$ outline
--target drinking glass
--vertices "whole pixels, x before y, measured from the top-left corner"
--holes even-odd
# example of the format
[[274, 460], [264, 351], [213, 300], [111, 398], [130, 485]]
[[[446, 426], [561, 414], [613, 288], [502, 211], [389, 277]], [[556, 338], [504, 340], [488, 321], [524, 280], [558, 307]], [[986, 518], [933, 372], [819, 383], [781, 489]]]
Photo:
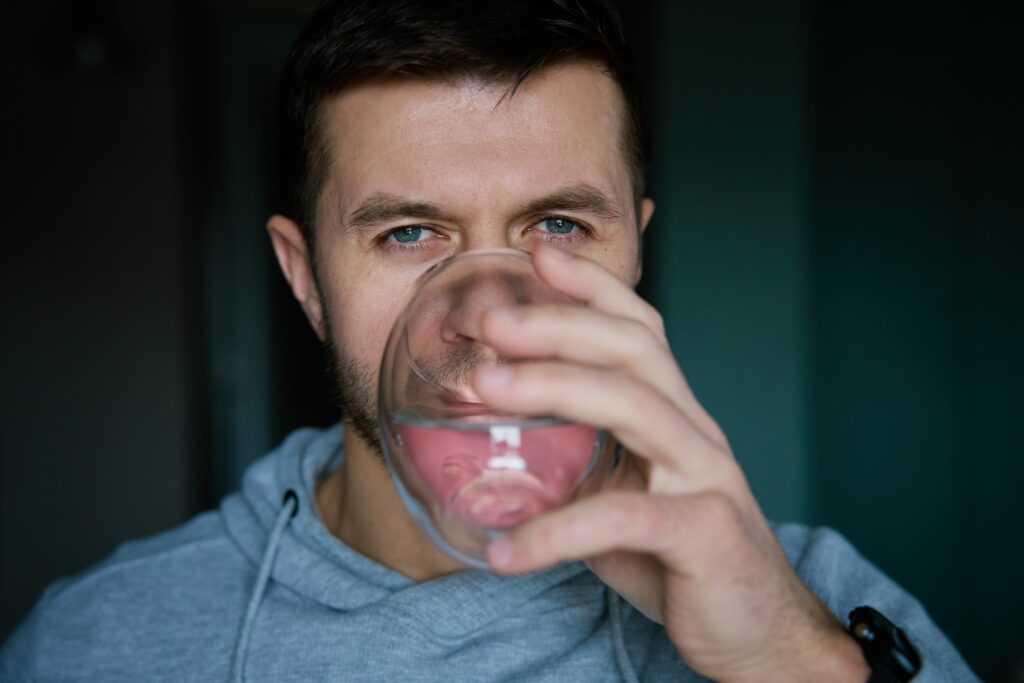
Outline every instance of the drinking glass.
[[535, 271], [529, 255], [516, 250], [469, 251], [435, 266], [421, 277], [389, 336], [381, 368], [378, 397], [378, 413], [384, 456], [404, 503], [430, 538], [445, 552], [467, 566], [486, 569], [485, 550], [488, 540], [511, 530], [538, 515], [564, 505], [597, 489], [612, 463], [608, 435], [602, 430], [549, 415], [515, 414], [494, 410], [484, 403], [469, 384], [473, 369], [482, 364], [527, 363], [531, 360], [505, 356], [482, 340], [482, 318], [488, 310], [509, 305], [581, 305], [544, 282]]

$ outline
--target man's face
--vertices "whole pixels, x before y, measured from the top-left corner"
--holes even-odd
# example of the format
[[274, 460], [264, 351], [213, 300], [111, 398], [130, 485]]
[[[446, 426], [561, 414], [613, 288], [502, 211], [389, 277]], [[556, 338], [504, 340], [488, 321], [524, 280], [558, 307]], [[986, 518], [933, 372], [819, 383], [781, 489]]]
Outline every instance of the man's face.
[[350, 421], [370, 447], [378, 448], [375, 403], [378, 368], [387, 335], [413, 282], [432, 265], [463, 251], [508, 247], [530, 251], [536, 244], [549, 243], [591, 259], [632, 285], [639, 279], [639, 229], [649, 217], [652, 206], [647, 201], [638, 219], [622, 139], [622, 102], [616, 84], [596, 66], [572, 63], [534, 73], [510, 98], [507, 84], [451, 83], [410, 80], [374, 82], [347, 89], [324, 105], [323, 125], [330, 165], [317, 209], [316, 235], [318, 302], [303, 304], [314, 326], [331, 348], [343, 406]]

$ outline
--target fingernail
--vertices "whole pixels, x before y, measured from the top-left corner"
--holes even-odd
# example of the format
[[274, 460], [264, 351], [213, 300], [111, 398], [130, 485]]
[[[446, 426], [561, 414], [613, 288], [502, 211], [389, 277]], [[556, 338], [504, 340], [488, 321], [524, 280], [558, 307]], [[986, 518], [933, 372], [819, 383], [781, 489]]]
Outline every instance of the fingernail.
[[511, 367], [496, 365], [487, 365], [479, 368], [477, 372], [478, 381], [484, 386], [492, 388], [501, 388], [507, 386], [511, 381], [515, 372]]
[[487, 553], [488, 559], [491, 565], [497, 567], [503, 567], [509, 565], [512, 559], [512, 545], [506, 538], [502, 537], [491, 542], [488, 548]]

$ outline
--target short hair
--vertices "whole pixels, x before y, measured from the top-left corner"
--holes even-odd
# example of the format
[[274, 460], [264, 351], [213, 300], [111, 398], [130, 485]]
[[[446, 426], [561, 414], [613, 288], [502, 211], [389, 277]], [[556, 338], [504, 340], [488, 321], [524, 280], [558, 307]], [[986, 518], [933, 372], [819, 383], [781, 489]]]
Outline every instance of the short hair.
[[624, 106], [622, 150], [628, 166], [636, 203], [643, 196], [649, 152], [634, 64], [626, 46], [621, 20], [609, 0], [328, 0], [313, 12], [291, 51], [282, 76], [279, 109], [279, 159], [282, 211], [299, 224], [311, 250], [313, 241], [317, 204], [330, 164], [321, 122], [324, 101], [350, 85], [375, 79], [402, 78], [457, 81], [467, 79], [510, 83], [510, 97], [530, 74], [549, 66], [576, 61], [590, 61], [599, 64], [619, 86]]

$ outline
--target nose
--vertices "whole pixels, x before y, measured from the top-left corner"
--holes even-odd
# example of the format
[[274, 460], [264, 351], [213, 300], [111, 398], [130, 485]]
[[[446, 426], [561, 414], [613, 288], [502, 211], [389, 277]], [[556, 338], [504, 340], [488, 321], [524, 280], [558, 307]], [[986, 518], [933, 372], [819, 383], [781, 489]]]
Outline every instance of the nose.
[[479, 275], [464, 283], [453, 288], [447, 313], [443, 321], [441, 333], [444, 341], [451, 344], [473, 344], [486, 348], [483, 338], [482, 327], [483, 318], [488, 310], [524, 303], [526, 284], [523, 277], [509, 272]]

